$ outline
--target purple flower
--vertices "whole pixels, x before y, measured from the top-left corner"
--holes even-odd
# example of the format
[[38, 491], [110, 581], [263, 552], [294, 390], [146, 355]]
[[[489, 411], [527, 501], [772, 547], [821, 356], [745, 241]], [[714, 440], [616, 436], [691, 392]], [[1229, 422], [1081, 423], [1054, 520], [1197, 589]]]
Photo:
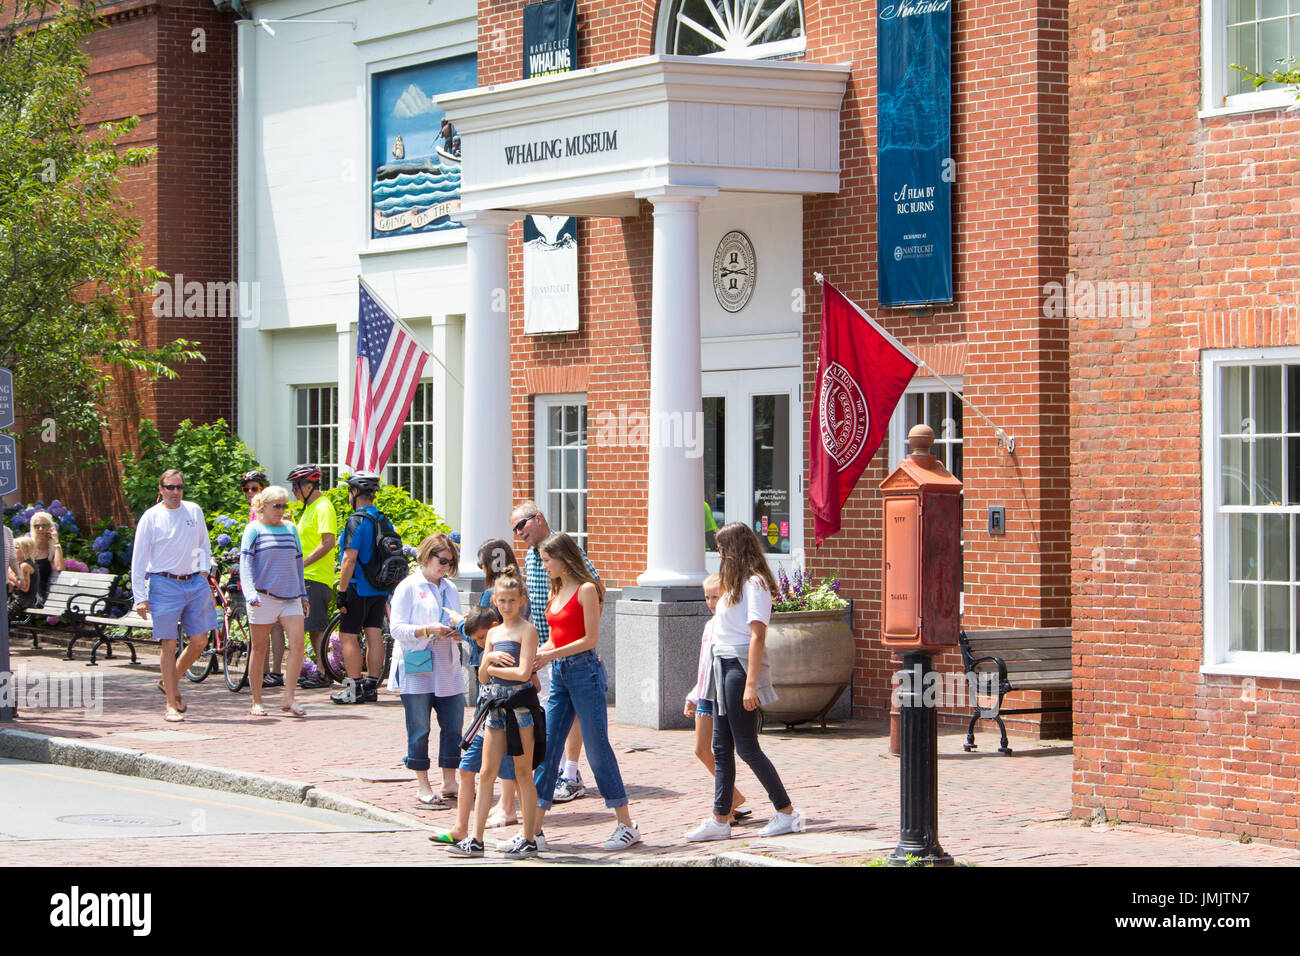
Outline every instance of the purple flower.
[[50, 514], [56, 519], [60, 519], [69, 511], [57, 498], [50, 503], [48, 510]]
[[318, 669], [314, 661], [308, 657], [304, 657], [301, 669], [300, 676], [305, 677], [310, 677], [316, 674]]
[[216, 542], [218, 546], [223, 549], [229, 548], [232, 543], [232, 540], [228, 534], [222, 533], [217, 537]]
[[65, 565], [68, 570], [83, 572], [89, 571], [89, 567], [77, 559], [69, 558], [65, 560]]
[[113, 555], [109, 552], [105, 551], [98, 555], [97, 562], [101, 567], [107, 568], [113, 563]]

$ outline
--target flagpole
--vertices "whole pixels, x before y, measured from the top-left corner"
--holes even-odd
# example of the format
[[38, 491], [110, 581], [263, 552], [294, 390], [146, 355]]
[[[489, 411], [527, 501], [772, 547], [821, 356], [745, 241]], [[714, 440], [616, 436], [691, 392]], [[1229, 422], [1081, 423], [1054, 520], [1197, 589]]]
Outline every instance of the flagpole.
[[[994, 429], [999, 445], [1005, 447], [1008, 454], [1014, 453], [1015, 439], [990, 419], [984, 412], [971, 402], [960, 392], [951, 387], [939, 373], [903, 345], [870, 316], [854, 301], [847, 296], [843, 298], [853, 307], [856, 312], [895, 347], [920, 367], [929, 370], [942, 386], [964, 405], [973, 411]], [[814, 271], [813, 276], [820, 286], [825, 282], [824, 274]]]

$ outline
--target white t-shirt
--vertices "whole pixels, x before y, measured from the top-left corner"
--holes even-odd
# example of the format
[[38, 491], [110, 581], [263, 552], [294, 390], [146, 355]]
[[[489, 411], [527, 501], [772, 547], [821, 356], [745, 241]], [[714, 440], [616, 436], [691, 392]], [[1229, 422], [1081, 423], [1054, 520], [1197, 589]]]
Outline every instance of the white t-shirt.
[[[747, 649], [751, 638], [750, 623], [756, 621], [766, 624], [770, 623], [773, 600], [764, 580], [755, 574], [742, 587], [740, 602], [732, 606], [729, 594], [724, 594], [719, 601], [713, 621], [713, 636], [715, 651], [719, 656], [726, 657], [736, 656], [741, 649]], [[718, 645], [722, 645], [732, 650], [722, 651]]]
[[148, 574], [162, 572], [181, 575], [207, 571], [211, 564], [210, 543], [203, 512], [195, 502], [183, 501], [177, 509], [168, 509], [162, 502], [149, 508], [139, 520], [133, 542], [132, 567], [132, 592], [137, 603], [148, 599]]

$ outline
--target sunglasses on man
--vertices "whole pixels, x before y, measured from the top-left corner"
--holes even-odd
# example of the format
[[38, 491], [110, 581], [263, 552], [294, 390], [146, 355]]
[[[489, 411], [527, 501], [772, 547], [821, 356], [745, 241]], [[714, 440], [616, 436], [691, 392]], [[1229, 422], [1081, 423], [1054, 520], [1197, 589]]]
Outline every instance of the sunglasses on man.
[[522, 519], [513, 526], [513, 530], [516, 535], [521, 534], [524, 527], [534, 518], [539, 516], [539, 513], [535, 513], [525, 518]]

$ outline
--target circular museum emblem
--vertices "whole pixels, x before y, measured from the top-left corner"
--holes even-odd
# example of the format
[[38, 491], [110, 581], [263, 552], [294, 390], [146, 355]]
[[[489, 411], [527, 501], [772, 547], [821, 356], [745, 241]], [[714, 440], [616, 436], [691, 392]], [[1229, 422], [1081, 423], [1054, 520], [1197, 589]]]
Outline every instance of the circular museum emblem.
[[713, 268], [713, 278], [716, 296], [721, 306], [730, 313], [738, 312], [745, 307], [752, 295], [756, 280], [756, 256], [752, 242], [742, 231], [731, 231], [722, 237], [715, 253]]
[[842, 471], [862, 452], [869, 427], [869, 413], [866, 401], [857, 383], [839, 363], [831, 363], [823, 377], [819, 415], [822, 444]]

